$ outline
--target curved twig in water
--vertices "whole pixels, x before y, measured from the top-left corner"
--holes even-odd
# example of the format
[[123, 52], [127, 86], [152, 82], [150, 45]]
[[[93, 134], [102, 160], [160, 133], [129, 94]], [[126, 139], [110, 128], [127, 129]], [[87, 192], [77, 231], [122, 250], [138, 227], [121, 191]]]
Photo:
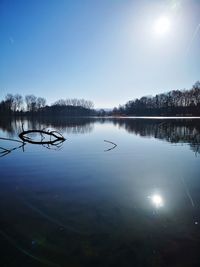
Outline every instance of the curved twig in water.
[[[43, 144], [56, 145], [57, 143], [64, 142], [66, 140], [61, 134], [56, 131], [50, 131], [52, 132], [41, 130], [26, 130], [28, 131], [23, 131], [23, 132], [19, 134], [20, 139], [26, 142], [33, 144], [40, 144], [45, 145]], [[42, 140], [40, 141], [35, 141], [30, 138], [27, 136], [26, 135], [30, 133], [40, 133], [42, 138]], [[56, 138], [54, 140], [44, 141], [43, 141], [44, 139], [42, 135], [43, 134], [45, 134], [50, 136], [51, 139], [52, 136]]]
[[116, 148], [117, 146], [118, 145], [113, 142], [106, 140], [103, 141], [109, 143], [113, 145], [111, 148], [104, 150], [104, 152], [107, 152]]

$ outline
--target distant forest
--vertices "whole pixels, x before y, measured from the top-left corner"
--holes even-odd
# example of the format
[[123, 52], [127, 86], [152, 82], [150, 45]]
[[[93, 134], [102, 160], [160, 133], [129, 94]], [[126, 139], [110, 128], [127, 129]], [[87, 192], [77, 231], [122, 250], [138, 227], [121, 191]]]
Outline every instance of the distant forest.
[[56, 115], [73, 116], [200, 116], [200, 81], [197, 81], [190, 90], [173, 90], [166, 93], [158, 94], [155, 96], [144, 96], [139, 99], [130, 100], [124, 105], [120, 105], [117, 109], [116, 107], [110, 111], [106, 111], [102, 109], [96, 111], [94, 108], [93, 102], [89, 100], [79, 99], [61, 99], [50, 105], [46, 105], [46, 99], [42, 97], [37, 97], [33, 95], [27, 95], [23, 98], [20, 94], [7, 94], [4, 100], [0, 101], [0, 114], [5, 115], [47, 115], [52, 116]]
[[52, 116], [56, 115], [73, 116], [86, 116], [94, 114], [93, 105], [92, 101], [81, 99], [61, 99], [50, 105], [50, 106], [46, 105], [46, 99], [42, 97], [37, 97], [33, 95], [27, 95], [23, 98], [20, 94], [7, 94], [4, 100], [0, 102], [0, 113], [4, 115], [32, 115], [30, 116], [39, 115], [48, 115]]
[[113, 115], [138, 116], [200, 116], [200, 83], [198, 80], [190, 90], [173, 90], [167, 93], [158, 94], [155, 96], [145, 96], [138, 99], [128, 101], [125, 105], [113, 109]]

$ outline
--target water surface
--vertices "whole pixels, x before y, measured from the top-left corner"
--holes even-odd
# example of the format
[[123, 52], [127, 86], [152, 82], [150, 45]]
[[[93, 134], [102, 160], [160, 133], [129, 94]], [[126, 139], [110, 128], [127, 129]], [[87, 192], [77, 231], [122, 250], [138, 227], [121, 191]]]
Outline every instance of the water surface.
[[[196, 119], [100, 119], [92, 118], [72, 119], [57, 119], [18, 120], [0, 120], [0, 137], [11, 140], [0, 139], [0, 227], [1, 265], [10, 267], [25, 266], [60, 266], [64, 267], [107, 266], [137, 267], [146, 266], [150, 267], [175, 266], [199, 266], [200, 226], [200, 120]], [[22, 145], [12, 139], [19, 140], [18, 134], [22, 131], [22, 122], [24, 129], [53, 129], [62, 133], [67, 140], [57, 146], [36, 145], [27, 143]], [[117, 145], [114, 149], [112, 144], [103, 140], [114, 142]], [[42, 137], [34, 135], [30, 137], [37, 139]]]

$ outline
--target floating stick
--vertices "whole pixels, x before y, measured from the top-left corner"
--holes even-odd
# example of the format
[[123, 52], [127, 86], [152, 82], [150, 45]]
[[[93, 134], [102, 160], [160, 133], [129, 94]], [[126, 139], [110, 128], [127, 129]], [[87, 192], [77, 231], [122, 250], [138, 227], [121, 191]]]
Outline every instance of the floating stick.
[[117, 147], [117, 146], [118, 145], [113, 142], [106, 140], [103, 141], [109, 143], [113, 145], [111, 148], [104, 150], [104, 152], [108, 152], [108, 151], [112, 150]]

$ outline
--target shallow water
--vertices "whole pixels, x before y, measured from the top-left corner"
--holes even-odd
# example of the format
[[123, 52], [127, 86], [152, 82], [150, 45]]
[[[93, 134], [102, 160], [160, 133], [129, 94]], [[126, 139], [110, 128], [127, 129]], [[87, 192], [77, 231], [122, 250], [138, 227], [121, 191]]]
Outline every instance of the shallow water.
[[[57, 146], [36, 145], [27, 143], [23, 146], [15, 141], [0, 139], [0, 226], [1, 266], [15, 267], [20, 266], [83, 266], [139, 266], [171, 266], [199, 266], [200, 224], [200, 119], [182, 119], [99, 119], [93, 118], [71, 119], [57, 119], [23, 120], [24, 129], [53, 129], [61, 132], [67, 140]], [[22, 131], [22, 120], [0, 120], [0, 137], [5, 138], [19, 140], [18, 134]], [[116, 147], [104, 140], [115, 142]], [[42, 137], [34, 135], [30, 137], [37, 139]]]

